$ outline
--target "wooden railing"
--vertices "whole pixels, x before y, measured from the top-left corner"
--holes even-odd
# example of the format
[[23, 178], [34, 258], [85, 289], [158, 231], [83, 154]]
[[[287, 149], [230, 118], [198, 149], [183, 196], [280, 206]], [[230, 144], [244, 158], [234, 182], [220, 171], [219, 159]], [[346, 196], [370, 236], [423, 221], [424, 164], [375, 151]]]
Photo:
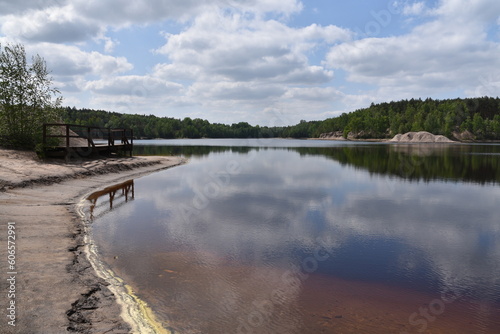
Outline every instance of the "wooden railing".
[[[51, 150], [64, 149], [68, 152], [72, 149], [81, 149], [86, 148], [92, 152], [101, 152], [105, 151], [112, 152], [116, 152], [120, 150], [127, 151], [132, 155], [133, 143], [133, 129], [120, 129], [106, 128], [57, 123], [48, 123], [43, 125], [43, 144], [44, 148], [50, 148]], [[51, 140], [53, 138], [58, 140]]]
[[114, 209], [134, 199], [135, 194], [134, 185], [134, 180], [129, 180], [122, 183], [108, 187], [100, 191], [94, 193], [87, 197], [87, 199], [91, 204], [89, 208], [90, 218], [91, 222], [97, 216], [101, 216], [101, 215]]

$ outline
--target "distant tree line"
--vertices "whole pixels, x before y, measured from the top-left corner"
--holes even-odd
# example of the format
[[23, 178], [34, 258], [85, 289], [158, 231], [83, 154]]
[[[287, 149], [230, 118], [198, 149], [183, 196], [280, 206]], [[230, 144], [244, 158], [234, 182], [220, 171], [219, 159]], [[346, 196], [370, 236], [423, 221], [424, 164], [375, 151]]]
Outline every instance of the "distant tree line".
[[341, 130], [346, 137], [350, 132], [359, 138], [387, 138], [399, 133], [404, 133], [412, 131], [427, 131], [431, 133], [452, 137], [456, 134], [468, 131], [479, 140], [500, 140], [500, 99], [488, 97], [477, 98], [438, 100], [428, 99], [424, 100], [418, 99], [404, 100], [396, 102], [373, 104], [369, 107], [347, 114], [343, 114], [335, 118], [331, 118], [317, 124], [311, 124], [308, 135], [317, 136], [322, 133]]
[[358, 139], [379, 138], [389, 138], [398, 133], [413, 131], [425, 131], [450, 137], [468, 131], [478, 140], [500, 140], [500, 98], [483, 97], [481, 98], [437, 100], [429, 99], [415, 99], [384, 103], [373, 104], [369, 107], [321, 121], [302, 121], [294, 126], [280, 127], [253, 126], [245, 122], [236, 123], [229, 125], [209, 122], [200, 118], [192, 119], [187, 117], [182, 120], [168, 117], [159, 117], [152, 115], [133, 115], [99, 110], [66, 108], [64, 119], [66, 122], [80, 125], [133, 129], [136, 137], [147, 138], [263, 138], [273, 137], [294, 138], [318, 138], [322, 133], [341, 132], [345, 138], [351, 136]]
[[124, 114], [100, 110], [82, 109], [78, 109], [74, 108], [66, 108], [64, 120], [68, 123], [80, 125], [117, 128], [131, 128], [134, 132], [134, 136], [141, 138], [163, 138], [167, 139], [182, 138], [246, 138], [275, 137], [276, 135], [274, 131], [267, 127], [253, 126], [245, 122], [241, 122], [230, 125], [209, 122], [199, 118], [192, 119], [187, 117], [182, 120], [168, 117], [159, 117], [152, 115]]

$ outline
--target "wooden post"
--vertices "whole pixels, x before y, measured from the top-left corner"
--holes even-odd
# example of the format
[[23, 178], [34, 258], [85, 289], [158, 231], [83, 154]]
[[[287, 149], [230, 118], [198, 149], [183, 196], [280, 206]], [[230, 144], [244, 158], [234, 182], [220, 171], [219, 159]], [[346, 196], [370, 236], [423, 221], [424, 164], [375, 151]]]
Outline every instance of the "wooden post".
[[[59, 144], [57, 146], [59, 150], [65, 148], [68, 158], [72, 148], [71, 145], [71, 138], [79, 136], [73, 132], [73, 136], [70, 127], [81, 129], [79, 137], [83, 139], [84, 135], [83, 131], [87, 131], [87, 145], [88, 149], [97, 150], [96, 145], [93, 140], [94, 135], [91, 133], [95, 129], [99, 129], [98, 139], [106, 139], [104, 131], [108, 130], [107, 141], [107, 152], [115, 152], [115, 149], [119, 149], [128, 150], [132, 157], [133, 143], [133, 129], [123, 129], [102, 128], [87, 126], [76, 125], [56, 123], [44, 123], [42, 126], [42, 143], [45, 147], [50, 144], [49, 138], [58, 138]], [[57, 127], [55, 134], [51, 134], [51, 127]], [[115, 145], [115, 139], [120, 140], [121, 138], [121, 145]], [[65, 143], [61, 142], [59, 138], [65, 138]]]
[[69, 124], [67, 124], [66, 127], [66, 148], [68, 149], [70, 147], [70, 143], [69, 130], [70, 130], [69, 128]]
[[46, 148], [46, 142], [47, 128], [47, 124], [43, 124], [43, 138], [42, 142], [43, 146], [43, 150], [47, 149]]
[[[111, 129], [112, 128], [108, 127], [108, 147], [111, 147], [112, 145], [112, 134]], [[114, 145], [114, 140], [113, 143]]]
[[130, 155], [132, 158], [133, 144], [133, 129], [130, 129], [131, 134], [130, 149]]

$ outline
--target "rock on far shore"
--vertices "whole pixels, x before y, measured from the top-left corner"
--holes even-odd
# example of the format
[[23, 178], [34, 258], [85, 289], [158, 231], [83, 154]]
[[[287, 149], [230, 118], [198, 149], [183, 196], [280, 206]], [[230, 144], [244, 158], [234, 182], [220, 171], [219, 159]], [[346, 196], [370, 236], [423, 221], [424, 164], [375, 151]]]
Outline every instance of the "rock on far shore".
[[431, 133], [424, 131], [417, 132], [410, 132], [403, 134], [398, 134], [388, 142], [398, 142], [419, 143], [450, 143], [455, 142], [446, 137], [441, 135], [435, 135]]
[[321, 139], [340, 140], [346, 140], [343, 136], [343, 131], [335, 131], [337, 132], [322, 133], [319, 138]]

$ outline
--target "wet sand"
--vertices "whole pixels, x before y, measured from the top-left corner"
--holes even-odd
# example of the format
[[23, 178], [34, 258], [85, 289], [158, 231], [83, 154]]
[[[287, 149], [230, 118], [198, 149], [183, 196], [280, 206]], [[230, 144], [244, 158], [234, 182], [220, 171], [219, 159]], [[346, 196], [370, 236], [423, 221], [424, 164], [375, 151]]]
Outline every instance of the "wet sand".
[[[122, 310], [104, 280], [97, 276], [87, 257], [83, 222], [76, 211], [76, 205], [83, 196], [106, 186], [183, 163], [182, 159], [177, 157], [150, 157], [116, 158], [69, 162], [59, 161], [41, 162], [31, 153], [0, 149], [0, 246], [1, 269], [0, 289], [3, 293], [0, 302], [1, 316], [0, 333], [42, 334], [71, 332], [78, 333], [130, 333], [130, 325], [123, 320], [120, 314]], [[7, 243], [9, 226], [15, 226], [15, 240], [10, 237], [11, 245], [15, 245], [15, 262], [12, 268], [8, 267]], [[13, 305], [13, 311], [6, 310]]]

